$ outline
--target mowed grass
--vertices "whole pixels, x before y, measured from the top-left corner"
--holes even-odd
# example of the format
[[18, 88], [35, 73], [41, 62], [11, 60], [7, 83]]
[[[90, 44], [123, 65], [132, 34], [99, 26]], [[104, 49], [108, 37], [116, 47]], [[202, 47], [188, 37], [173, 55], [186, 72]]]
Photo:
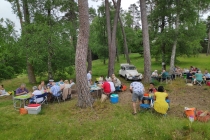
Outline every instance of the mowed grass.
[[[176, 117], [170, 114], [166, 117], [147, 111], [148, 112], [139, 113], [135, 116], [131, 115], [132, 109], [131, 102], [123, 102], [121, 101], [117, 104], [112, 104], [108, 101], [101, 103], [98, 101], [94, 102], [93, 108], [81, 109], [76, 106], [77, 102], [77, 97], [73, 96], [72, 100], [60, 103], [51, 103], [48, 105], [43, 105], [41, 113], [37, 115], [21, 115], [13, 108], [12, 97], [8, 96], [9, 97], [0, 97], [0, 140], [16, 139], [14, 140], [23, 139], [35, 139], [39, 140], [46, 139], [71, 139], [75, 140], [79, 139], [90, 140], [90, 139], [95, 140], [99, 139], [106, 140], [133, 140], [172, 140], [170, 139], [179, 140], [184, 140], [188, 139], [199, 140], [206, 140], [210, 139], [210, 123], [193, 122], [191, 133], [190, 132], [188, 119], [180, 117]], [[202, 70], [206, 69], [210, 69], [210, 57], [201, 54], [197, 57], [183, 58], [179, 58], [180, 62], [178, 65], [183, 68], [188, 68], [192, 65], [197, 67]], [[28, 84], [26, 75], [22, 75], [10, 80], [6, 80], [2, 82], [7, 90], [15, 90], [21, 83], [25, 82], [30, 90], [33, 85]], [[107, 65], [105, 65], [99, 60], [93, 61], [93, 77], [95, 78], [101, 75], [106, 76], [108, 72], [107, 69]], [[143, 73], [143, 59], [137, 54], [131, 54], [131, 62], [137, 67], [139, 71]], [[179, 88], [183, 86], [183, 79], [179, 79], [176, 83], [164, 85], [169, 92], [171, 91], [167, 89]], [[120, 63], [116, 63], [115, 68], [115, 74], [117, 75], [120, 67], [119, 65], [126, 62], [123, 56], [120, 56]], [[161, 63], [159, 64], [152, 59], [152, 70], [156, 69], [161, 70]], [[129, 86], [130, 81], [121, 80]]]

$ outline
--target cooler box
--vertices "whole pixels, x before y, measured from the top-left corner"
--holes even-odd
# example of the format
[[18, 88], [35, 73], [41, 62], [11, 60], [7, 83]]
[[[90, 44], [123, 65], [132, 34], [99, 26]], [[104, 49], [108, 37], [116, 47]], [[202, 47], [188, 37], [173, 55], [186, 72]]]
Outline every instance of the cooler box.
[[112, 94], [110, 97], [110, 102], [114, 104], [117, 103], [118, 103], [119, 99], [119, 98], [118, 94]]
[[28, 114], [38, 114], [41, 110], [41, 105], [39, 104], [31, 104], [27, 106]]

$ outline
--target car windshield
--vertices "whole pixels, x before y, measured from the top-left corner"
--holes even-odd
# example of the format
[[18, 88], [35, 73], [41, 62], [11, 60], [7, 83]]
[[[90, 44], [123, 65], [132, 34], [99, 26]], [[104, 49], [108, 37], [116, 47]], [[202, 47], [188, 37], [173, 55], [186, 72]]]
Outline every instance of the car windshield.
[[126, 70], [133, 70], [137, 69], [133, 66], [130, 66], [126, 67]]

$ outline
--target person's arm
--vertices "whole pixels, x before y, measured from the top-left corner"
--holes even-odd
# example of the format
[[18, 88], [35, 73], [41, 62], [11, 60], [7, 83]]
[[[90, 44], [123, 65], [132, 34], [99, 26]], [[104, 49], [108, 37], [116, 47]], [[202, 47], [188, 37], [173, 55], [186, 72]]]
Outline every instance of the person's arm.
[[41, 85], [39, 85], [38, 88], [40, 91], [42, 89]]
[[32, 98], [34, 95], [32, 92], [30, 96]]
[[134, 87], [130, 86], [130, 92], [133, 93], [133, 88]]
[[154, 96], [153, 99], [156, 100], [156, 94], [154, 92]]
[[60, 90], [63, 90], [65, 86], [64, 84], [60, 86]]
[[166, 99], [169, 99], [167, 92], [166, 95], [167, 93]]
[[28, 93], [26, 91], [20, 92], [17, 88], [16, 93], [16, 95], [20, 95]]

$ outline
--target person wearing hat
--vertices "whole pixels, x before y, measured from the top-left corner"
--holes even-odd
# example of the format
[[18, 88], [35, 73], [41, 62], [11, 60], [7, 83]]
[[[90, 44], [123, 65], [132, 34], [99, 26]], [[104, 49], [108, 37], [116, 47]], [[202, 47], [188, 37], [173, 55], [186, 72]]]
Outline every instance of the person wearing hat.
[[38, 98], [37, 100], [34, 96], [38, 95], [42, 95], [42, 92], [36, 87], [38, 86], [35, 86], [31, 89], [33, 89], [33, 93], [31, 93], [31, 96], [30, 103], [36, 103], [37, 102], [38, 103], [43, 101], [43, 98]]
[[50, 79], [48, 85], [47, 83], [47, 88], [50, 88], [54, 85], [52, 83], [55, 81], [52, 79]]

